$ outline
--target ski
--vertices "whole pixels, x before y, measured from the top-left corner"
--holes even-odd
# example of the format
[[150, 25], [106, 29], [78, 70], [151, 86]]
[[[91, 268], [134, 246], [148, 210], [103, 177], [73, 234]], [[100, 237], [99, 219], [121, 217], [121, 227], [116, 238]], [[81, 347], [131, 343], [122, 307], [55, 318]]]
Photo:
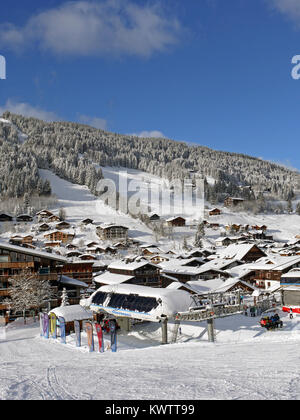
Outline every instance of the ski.
[[112, 352], [116, 352], [117, 350], [117, 341], [116, 326], [116, 322], [115, 320], [111, 320], [110, 323], [111, 342], [111, 348]]
[[96, 323], [95, 326], [97, 334], [99, 346], [99, 352], [104, 352], [104, 343], [103, 330], [101, 324]]

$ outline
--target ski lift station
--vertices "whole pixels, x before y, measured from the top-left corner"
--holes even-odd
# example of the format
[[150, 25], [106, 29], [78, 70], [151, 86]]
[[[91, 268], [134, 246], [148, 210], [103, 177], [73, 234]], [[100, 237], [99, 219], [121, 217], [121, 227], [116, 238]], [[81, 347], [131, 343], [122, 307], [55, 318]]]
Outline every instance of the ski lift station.
[[[194, 295], [185, 291], [160, 288], [152, 288], [138, 285], [120, 284], [102, 286], [90, 296], [85, 304], [96, 314], [102, 314], [117, 318], [119, 324], [125, 325], [124, 329], [129, 330], [130, 319], [134, 320], [147, 321], [161, 323], [162, 333], [162, 344], [168, 344], [167, 331], [167, 324], [169, 320], [174, 322], [178, 328], [181, 321], [188, 322], [200, 322], [207, 321], [207, 328], [209, 341], [214, 341], [214, 319], [238, 314], [242, 312], [240, 301], [239, 292], [236, 293], [235, 304], [229, 305], [223, 304], [200, 306], [199, 301], [200, 296]], [[264, 309], [268, 309], [271, 306], [267, 305]]]
[[100, 287], [96, 292], [91, 295], [91, 300], [90, 309], [96, 312], [106, 312], [116, 317], [126, 317], [145, 321], [160, 322], [163, 317], [173, 318], [177, 312], [183, 312], [188, 311], [190, 307], [195, 305], [192, 295], [187, 292], [179, 290], [170, 290], [159, 288], [152, 288], [144, 286], [131, 285], [127, 284], [125, 285], [120, 284], [116, 285], [108, 285]]

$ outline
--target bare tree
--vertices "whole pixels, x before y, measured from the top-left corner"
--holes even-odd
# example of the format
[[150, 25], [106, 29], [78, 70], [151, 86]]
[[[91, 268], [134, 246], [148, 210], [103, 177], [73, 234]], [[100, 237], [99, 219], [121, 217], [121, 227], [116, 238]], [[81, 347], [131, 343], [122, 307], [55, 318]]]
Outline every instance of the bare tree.
[[24, 319], [24, 323], [26, 323], [26, 310], [32, 309], [36, 309], [40, 310], [53, 296], [53, 290], [48, 280], [40, 279], [36, 273], [31, 273], [30, 269], [25, 269], [18, 275], [8, 278], [10, 299], [4, 302], [9, 305], [10, 310], [23, 312]]

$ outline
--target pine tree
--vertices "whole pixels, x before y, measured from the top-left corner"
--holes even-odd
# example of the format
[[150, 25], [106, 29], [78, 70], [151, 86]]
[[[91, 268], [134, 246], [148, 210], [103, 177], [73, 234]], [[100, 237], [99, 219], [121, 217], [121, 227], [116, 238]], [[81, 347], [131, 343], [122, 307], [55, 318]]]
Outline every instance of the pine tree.
[[61, 298], [62, 296], [61, 305], [59, 306], [63, 307], [65, 306], [69, 306], [69, 303], [68, 296], [66, 288], [63, 288], [62, 294]]
[[203, 243], [202, 240], [205, 235], [205, 225], [203, 221], [198, 224], [197, 231], [195, 235], [194, 244], [195, 247], [201, 248], [203, 247]]

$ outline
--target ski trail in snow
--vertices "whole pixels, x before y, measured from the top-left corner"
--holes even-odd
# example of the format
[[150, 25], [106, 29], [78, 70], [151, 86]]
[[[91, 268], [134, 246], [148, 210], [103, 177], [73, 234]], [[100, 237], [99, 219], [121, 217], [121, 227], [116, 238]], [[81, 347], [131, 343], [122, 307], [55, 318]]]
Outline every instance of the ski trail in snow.
[[48, 367], [47, 372], [47, 381], [49, 388], [52, 392], [57, 400], [71, 400], [78, 399], [65, 390], [64, 387], [59, 384], [56, 373], [56, 368], [54, 367]]

